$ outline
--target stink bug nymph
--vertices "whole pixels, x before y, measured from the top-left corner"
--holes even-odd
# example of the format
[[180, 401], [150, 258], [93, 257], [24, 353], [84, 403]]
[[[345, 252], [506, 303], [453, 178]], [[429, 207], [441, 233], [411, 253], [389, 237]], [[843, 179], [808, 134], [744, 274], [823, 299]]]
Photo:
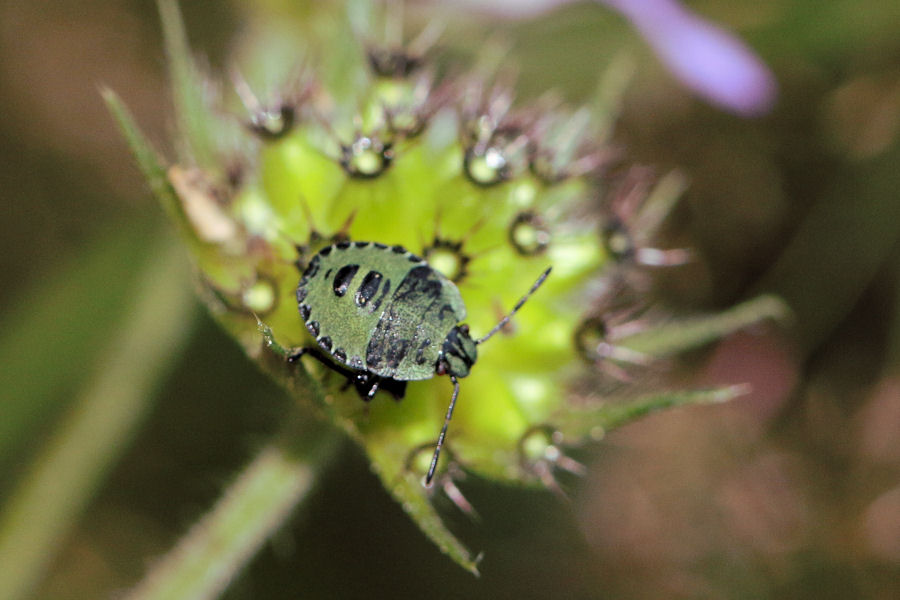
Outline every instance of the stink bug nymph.
[[456, 285], [417, 256], [400, 246], [388, 246], [380, 243], [355, 241], [337, 243], [322, 249], [310, 261], [297, 287], [298, 311], [319, 347], [302, 348], [292, 353], [291, 360], [295, 361], [305, 354], [310, 354], [354, 383], [364, 399], [370, 400], [381, 386], [400, 397], [407, 381], [428, 379], [436, 375], [449, 375], [454, 388], [426, 478], [427, 485], [431, 483], [459, 391], [458, 379], [468, 375], [477, 358], [477, 347], [502, 329], [549, 275], [549, 267], [504, 318], [482, 338], [472, 339], [467, 325], [459, 323], [466, 317], [466, 309]]

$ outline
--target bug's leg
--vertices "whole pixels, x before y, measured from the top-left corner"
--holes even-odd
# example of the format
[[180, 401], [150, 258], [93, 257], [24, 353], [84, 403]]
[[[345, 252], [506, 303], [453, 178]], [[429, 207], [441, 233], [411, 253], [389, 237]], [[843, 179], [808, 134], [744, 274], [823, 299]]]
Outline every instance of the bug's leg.
[[361, 395], [365, 395], [364, 401], [371, 400], [377, 391], [385, 391], [391, 394], [397, 402], [404, 397], [407, 383], [407, 381], [392, 379], [369, 374], [361, 374], [358, 378], [357, 387]]
[[314, 358], [325, 366], [347, 378], [350, 383], [355, 382], [363, 375], [335, 363], [317, 347], [301, 347], [291, 352], [287, 359], [289, 363], [293, 364], [299, 361], [302, 356], [308, 355]]
[[384, 391], [390, 393], [395, 401], [400, 401], [405, 395], [406, 386], [407, 382], [390, 378], [372, 376], [373, 382], [367, 384], [363, 389], [370, 400], [377, 391]]
[[454, 386], [454, 390], [451, 399], [445, 418], [435, 449], [425, 482], [427, 486], [430, 486], [432, 480], [436, 469], [439, 457], [444, 441], [450, 420], [451, 420], [456, 401], [459, 393], [459, 386], [458, 379], [451, 373], [450, 378]]
[[309, 352], [310, 348], [304, 347], [300, 347], [291, 351], [287, 358], [287, 361], [292, 364], [297, 363], [301, 357]]
[[[367, 377], [363, 385], [367, 385], [369, 386], [364, 399], [369, 402], [375, 395], [380, 387], [381, 379], [376, 377], [371, 378]], [[369, 379], [372, 379], [371, 383], [369, 383]]]
[[380, 385], [380, 390], [389, 392], [394, 397], [395, 401], [400, 401], [405, 395], [407, 381], [396, 380], [392, 379], [386, 379], [382, 378]]
[[309, 355], [324, 365], [336, 371], [346, 375], [351, 372], [337, 365], [324, 354], [319, 348], [312, 346], [305, 347], [301, 347], [291, 351], [287, 359], [291, 363], [296, 363], [302, 356]]
[[368, 403], [376, 394], [380, 386], [381, 378], [367, 372], [358, 372], [353, 375], [351, 382], [362, 400]]
[[341, 389], [346, 390], [350, 385], [354, 386], [361, 399], [368, 403], [380, 389], [389, 392], [395, 399], [400, 400], [405, 395], [406, 381], [401, 381], [380, 377], [371, 373], [352, 370], [336, 363], [317, 347], [301, 347], [291, 351], [287, 359], [289, 363], [294, 364], [300, 360], [304, 355], [309, 355], [330, 369], [346, 378], [345, 386]]

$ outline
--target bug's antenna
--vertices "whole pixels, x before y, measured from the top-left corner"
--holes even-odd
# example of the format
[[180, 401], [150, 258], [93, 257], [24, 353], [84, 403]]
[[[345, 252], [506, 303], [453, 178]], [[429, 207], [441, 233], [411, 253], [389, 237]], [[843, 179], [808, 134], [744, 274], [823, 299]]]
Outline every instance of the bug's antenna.
[[439, 457], [444, 441], [450, 420], [451, 420], [456, 401], [459, 393], [459, 386], [458, 379], [451, 373], [450, 378], [454, 386], [454, 390], [452, 395], [443, 426], [439, 435], [435, 449], [426, 478], [426, 485], [430, 486], [432, 480], [436, 469]]
[[527, 293], [520, 299], [509, 313], [501, 319], [501, 321], [489, 332], [484, 336], [475, 341], [475, 344], [480, 344], [486, 341], [502, 329], [524, 304], [530, 297], [544, 282], [551, 271], [552, 267], [548, 267], [535, 282]]

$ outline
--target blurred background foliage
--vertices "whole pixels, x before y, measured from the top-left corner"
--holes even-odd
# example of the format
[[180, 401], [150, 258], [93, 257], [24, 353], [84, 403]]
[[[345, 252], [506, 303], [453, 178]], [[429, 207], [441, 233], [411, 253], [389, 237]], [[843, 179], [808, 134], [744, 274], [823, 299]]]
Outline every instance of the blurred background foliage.
[[[729, 405], [669, 413], [629, 426], [578, 456], [590, 466], [584, 481], [571, 483], [570, 505], [547, 493], [509, 489], [469, 479], [461, 487], [482, 518], [475, 524], [447, 505], [448, 524], [473, 548], [485, 551], [481, 579], [474, 579], [440, 554], [384, 492], [357, 449], [346, 444], [306, 505], [226, 593], [227, 598], [363, 597], [752, 598], [896, 598], [900, 593], [900, 131], [900, 5], [894, 0], [766, 0], [754, 3], [706, 0], [690, 3], [698, 12], [740, 33], [774, 70], [782, 90], [773, 114], [743, 121], [699, 103], [673, 81], [622, 19], [594, 4], [575, 4], [526, 22], [501, 22], [473, 13], [448, 15], [448, 54], [472, 58], [489, 32], [503, 31], [520, 74], [518, 89], [528, 98], [555, 87], [573, 102], [586, 99], [596, 85], [599, 63], [625, 49], [639, 61], [617, 134], [636, 160], [685, 170], [693, 181], [672, 227], [672, 243], [692, 243], [702, 257], [689, 267], [660, 275], [668, 301], [676, 307], [716, 308], [761, 291], [776, 291], [796, 308], [796, 323], [787, 331], [763, 326], [684, 359], [675, 376], [693, 384], [752, 382], [754, 394]], [[190, 286], [182, 265], [150, 278], [149, 265], [176, 262], [157, 241], [166, 228], [97, 92], [101, 83], [118, 91], [155, 143], [165, 149], [171, 124], [157, 11], [152, 0], [90, 0], [0, 4], [0, 193], [4, 217], [0, 223], [0, 499], [4, 501], [75, 400], [110, 370], [110, 353], [157, 307], [175, 331], [124, 371], [148, 389], [148, 403], [132, 409], [129, 442], [109, 451], [116, 459], [71, 532], [63, 537], [36, 596], [63, 599], [107, 596], [132, 584], [210, 504], [284, 417], [289, 402], [198, 309], [164, 291]], [[250, 3], [217, 1], [183, 3], [191, 43], [220, 69]], [[284, 10], [291, 3], [271, 0], [252, 9]], [[177, 309], [167, 313], [151, 290]]]

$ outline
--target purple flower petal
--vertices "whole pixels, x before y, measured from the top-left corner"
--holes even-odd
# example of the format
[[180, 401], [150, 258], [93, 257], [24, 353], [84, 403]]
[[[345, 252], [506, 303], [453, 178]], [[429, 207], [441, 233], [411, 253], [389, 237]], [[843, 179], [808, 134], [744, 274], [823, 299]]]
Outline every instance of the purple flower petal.
[[[673, 74], [699, 95], [719, 107], [743, 116], [761, 115], [769, 111], [774, 103], [777, 92], [777, 85], [771, 72], [753, 52], [736, 37], [689, 11], [675, 0], [594, 0], [616, 10], [626, 17], [645, 38]], [[569, 0], [458, 0], [457, 4], [464, 4], [507, 17], [530, 17], [571, 1]]]
[[464, 6], [465, 8], [483, 12], [507, 18], [529, 18], [571, 1], [572, 0], [456, 0], [455, 4]]
[[751, 50], [735, 37], [689, 11], [673, 0], [598, 0], [621, 12], [643, 35], [674, 74], [700, 95], [720, 107], [744, 116], [760, 115], [768, 111], [774, 103], [777, 87], [773, 75]]

